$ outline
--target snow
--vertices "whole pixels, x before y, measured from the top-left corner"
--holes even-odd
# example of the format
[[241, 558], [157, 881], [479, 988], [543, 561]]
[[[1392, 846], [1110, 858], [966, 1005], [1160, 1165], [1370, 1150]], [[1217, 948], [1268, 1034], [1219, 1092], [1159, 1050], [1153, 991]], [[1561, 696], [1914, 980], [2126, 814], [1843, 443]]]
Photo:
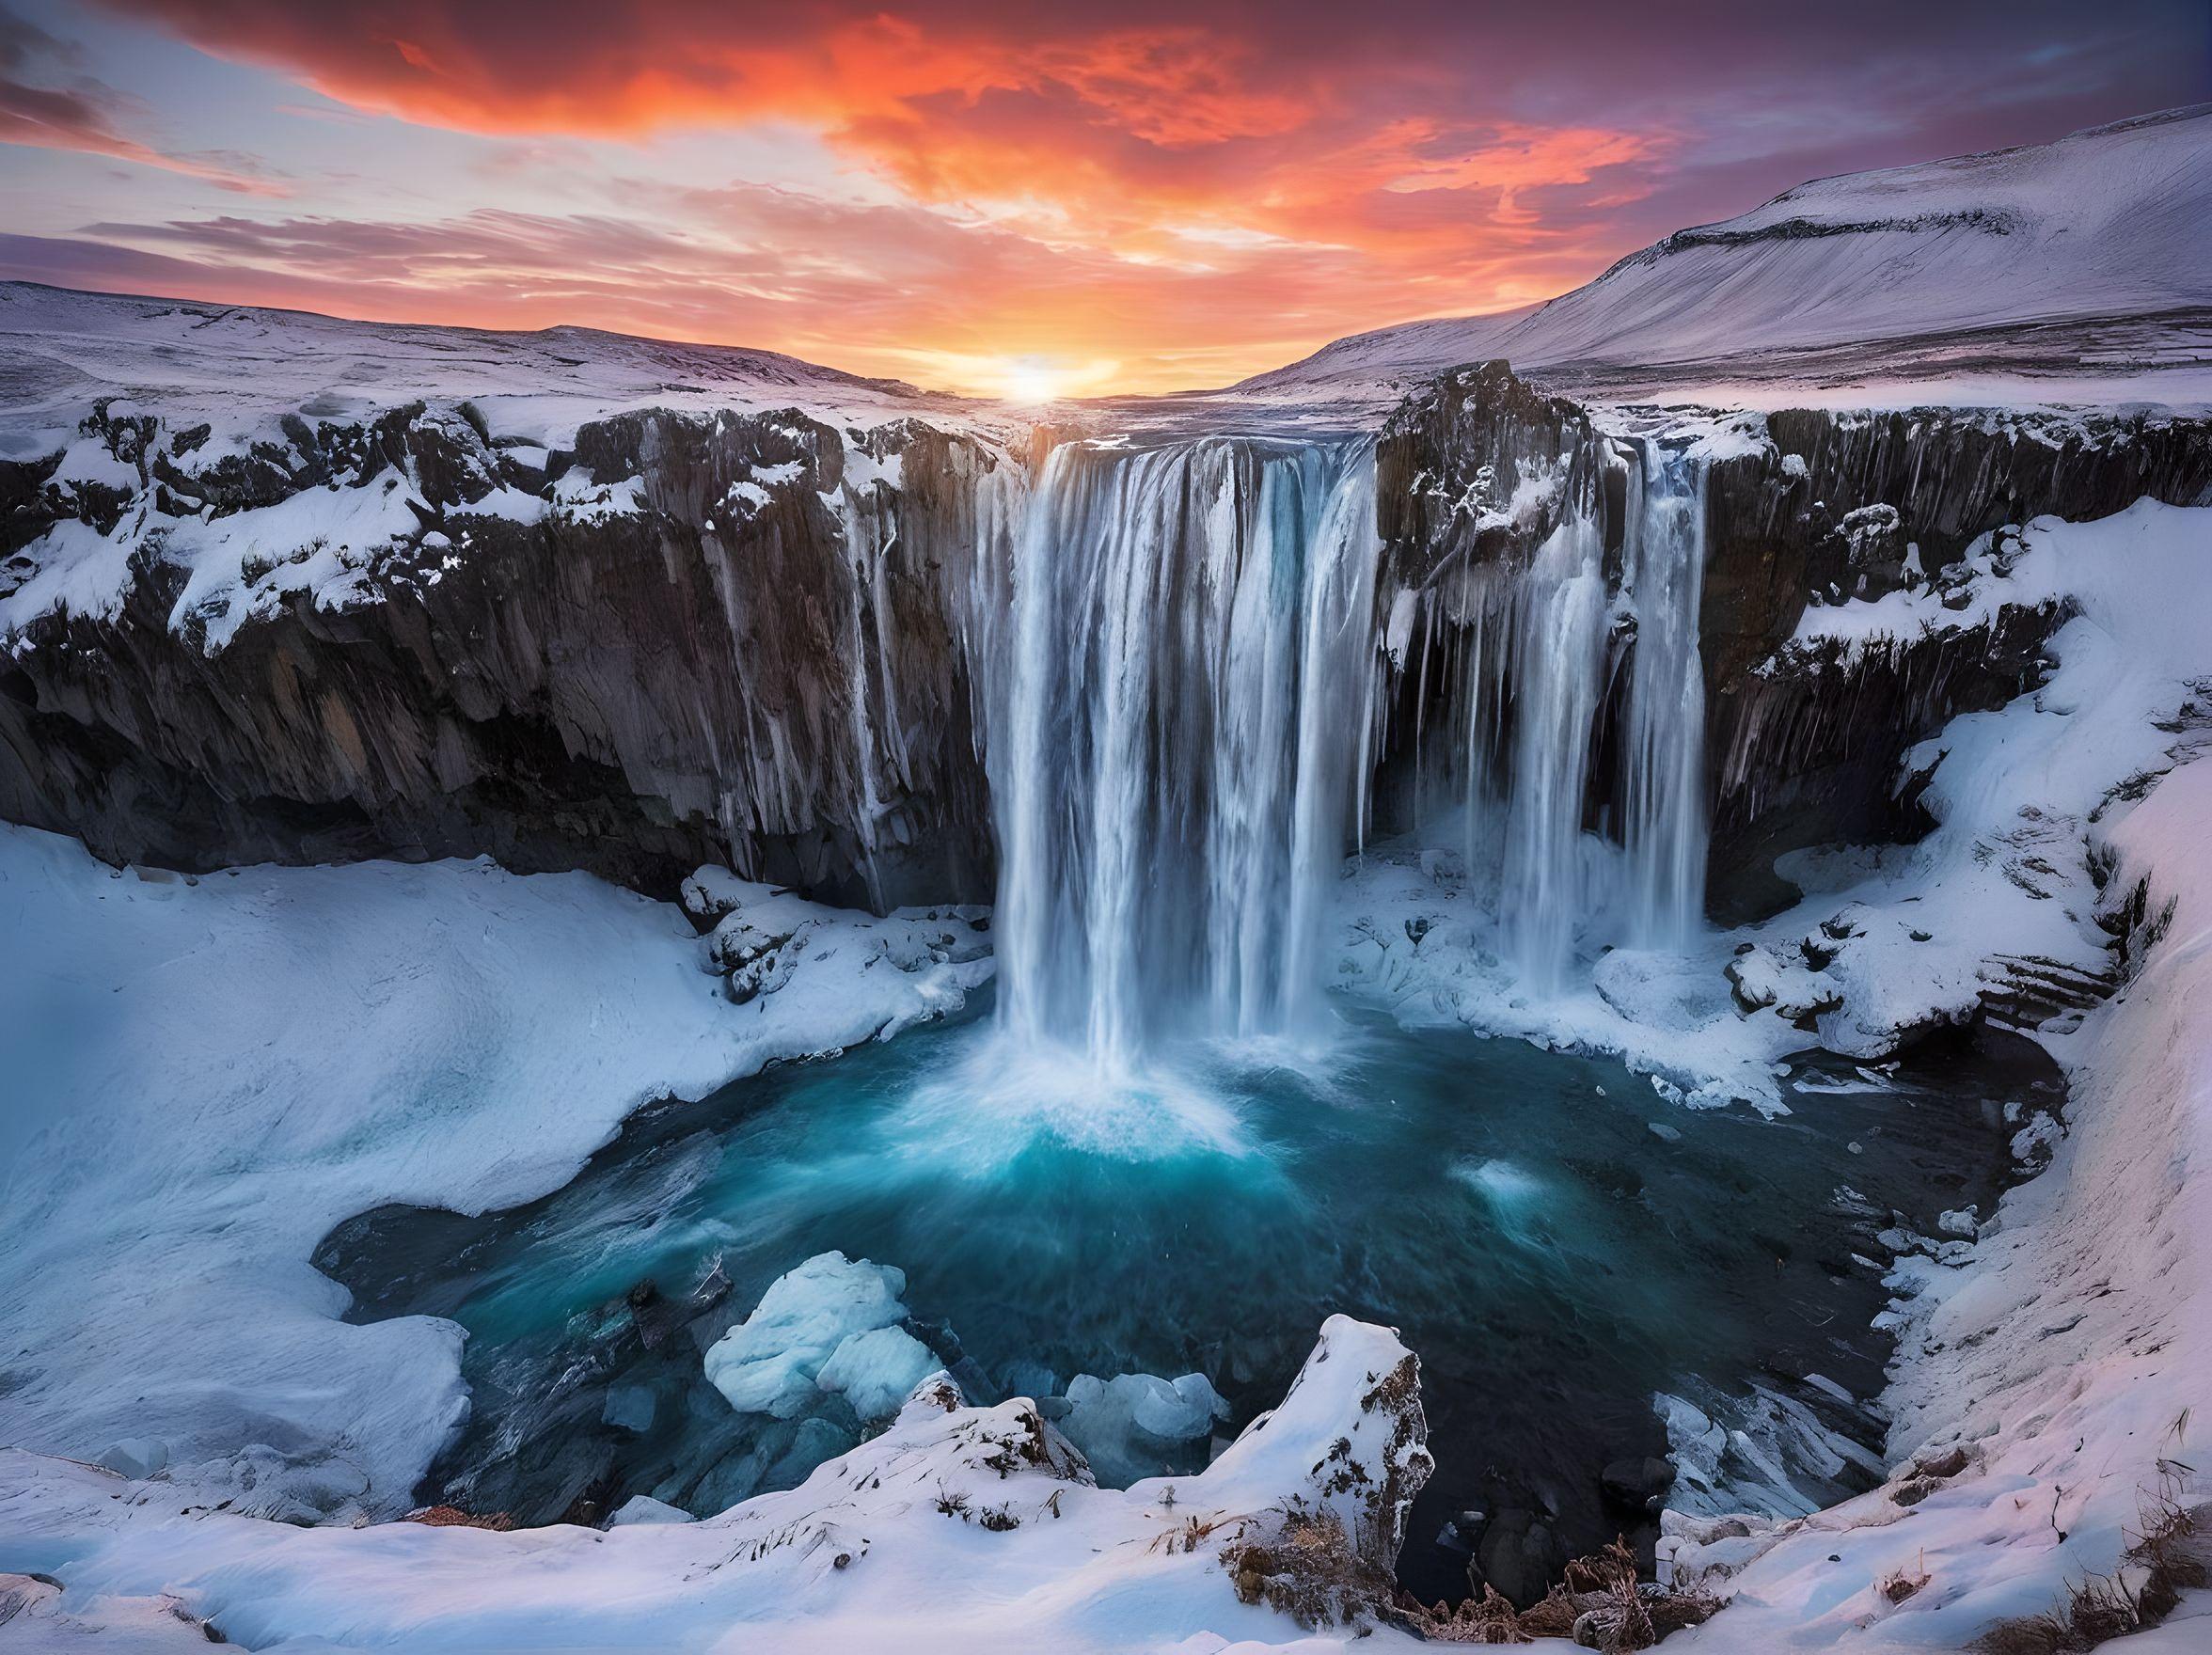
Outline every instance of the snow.
[[[2212, 1360], [2212, 1059], [2202, 1020], [2212, 995], [2212, 857], [2202, 826], [2212, 807], [2212, 763], [2177, 766], [2141, 800], [2090, 829], [2115, 869], [2108, 891], [2115, 900], [2142, 881], [2151, 916], [2171, 915], [2123, 993], [2052, 1044], [2073, 1086], [2067, 1127], [2046, 1172], [2007, 1192], [1959, 1269], [1928, 1269], [1901, 1322], [1901, 1359], [1888, 1397], [1899, 1411], [1890, 1443], [1897, 1458], [1963, 1444], [1967, 1464], [1936, 1491], [1905, 1505], [1891, 1485], [1796, 1524], [1750, 1526], [1741, 1538], [1673, 1548], [1679, 1571], [1741, 1568], [1720, 1581], [1735, 1606], [1683, 1644], [1691, 1652], [1829, 1647], [1854, 1651], [1960, 1648], [1992, 1619], [2040, 1614], [2059, 1604], [2065, 1583], [2112, 1571], [2142, 1520], [2142, 1500], [2170, 1489], [2190, 1503], [2204, 1495], [2201, 1458], [2196, 1442]], [[2201, 1648], [2207, 1603], [2201, 1597], [2164, 1629], [2129, 1639], [2127, 1648]], [[1880, 1600], [1872, 1583], [1908, 1564], [1931, 1583], [1901, 1606]]]
[[[1745, 405], [1746, 382], [1782, 380], [1794, 405], [1805, 384], [1841, 379], [1850, 405], [1867, 405], [1866, 385], [1904, 377], [1923, 382], [1920, 402], [2212, 402], [2212, 339], [2177, 313], [2212, 303], [2212, 270], [2204, 258], [2203, 225], [2212, 218], [2212, 104], [2078, 133], [2055, 143], [1811, 181], [1727, 222], [1679, 231], [1546, 305], [1491, 315], [1417, 322], [1338, 339], [1304, 360], [1231, 387], [1234, 396], [1271, 398], [1390, 392], [1454, 365], [1503, 356], [1519, 370], [1667, 369], [1694, 400]], [[2059, 352], [2030, 337], [2012, 346], [2012, 367], [1993, 372], [1992, 328], [2069, 323], [2083, 330]]]
[[809, 1259], [772, 1284], [748, 1319], [727, 1332], [704, 1355], [705, 1377], [739, 1412], [765, 1412], [782, 1420], [795, 1417], [824, 1393], [846, 1392], [862, 1420], [885, 1417], [924, 1377], [940, 1366], [927, 1350], [897, 1326], [906, 1318], [904, 1272], [829, 1252]]
[[603, 1532], [564, 1525], [502, 1533], [403, 1522], [308, 1528], [181, 1505], [163, 1485], [129, 1485], [97, 1468], [0, 1449], [0, 1560], [60, 1579], [67, 1590], [40, 1613], [119, 1630], [158, 1614], [205, 1620], [232, 1641], [257, 1647], [499, 1651], [624, 1647], [683, 1651], [754, 1647], [808, 1655], [892, 1647], [1078, 1654], [1153, 1648], [1412, 1649], [1414, 1641], [1387, 1628], [1346, 1628], [1308, 1640], [1288, 1618], [1239, 1601], [1218, 1555], [1238, 1536], [1270, 1531], [1289, 1507], [1332, 1511], [1355, 1538], [1403, 1523], [1391, 1491], [1409, 1497], [1427, 1472], [1426, 1451], [1406, 1436], [1390, 1384], [1408, 1356], [1389, 1332], [1335, 1315], [1278, 1409], [1258, 1418], [1200, 1475], [1114, 1490], [1097, 1487], [1083, 1464], [1024, 1401], [969, 1408], [942, 1377], [924, 1381], [886, 1431], [815, 1470], [798, 1489], [760, 1496], [702, 1521], [630, 1521]]
[[897, 381], [864, 379], [766, 351], [650, 339], [574, 327], [515, 332], [350, 321], [302, 312], [87, 292], [8, 281], [0, 288], [0, 453], [15, 458], [61, 447], [96, 398], [117, 398], [111, 416], [137, 408], [160, 413], [176, 431], [207, 422], [213, 428], [197, 459], [241, 451], [276, 433], [276, 413], [354, 422], [419, 401], [451, 403], [466, 398], [520, 455], [572, 447], [581, 424], [646, 406], [695, 412], [769, 411], [792, 407], [868, 425], [922, 411], [955, 419], [982, 410], [960, 399], [926, 393]]
[[480, 1211], [533, 1198], [565, 1183], [637, 1106], [666, 1094], [694, 1097], [769, 1062], [835, 1049], [956, 1008], [991, 969], [988, 956], [942, 963], [899, 943], [919, 921], [813, 909], [809, 948], [776, 990], [733, 1005], [680, 913], [580, 875], [514, 877], [484, 862], [245, 870], [199, 878], [105, 868], [70, 840], [0, 828], [0, 1064], [10, 1099], [0, 1119], [0, 1439], [88, 1460], [134, 1441], [161, 1444], [173, 1483], [249, 1509], [304, 1517], [397, 1513], [467, 1403], [458, 1372], [461, 1329], [434, 1317], [342, 1324], [346, 1294], [307, 1263], [323, 1236], [340, 1220], [389, 1201]]

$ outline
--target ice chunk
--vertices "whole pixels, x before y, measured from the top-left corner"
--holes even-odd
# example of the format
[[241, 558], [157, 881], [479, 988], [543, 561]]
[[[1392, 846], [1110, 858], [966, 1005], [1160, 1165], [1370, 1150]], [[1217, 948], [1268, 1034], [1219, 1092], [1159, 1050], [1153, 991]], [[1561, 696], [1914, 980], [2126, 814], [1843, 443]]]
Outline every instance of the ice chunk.
[[817, 1379], [832, 1354], [851, 1336], [896, 1325], [905, 1319], [903, 1271], [831, 1251], [809, 1259], [772, 1284], [750, 1316], [709, 1348], [704, 1357], [705, 1378], [741, 1412], [766, 1412], [782, 1419], [795, 1418], [818, 1395]]
[[709, 864], [702, 866], [681, 883], [680, 900], [685, 911], [696, 921], [713, 924], [750, 901], [767, 894], [768, 888], [745, 881], [728, 870]]
[[1177, 1446], [1209, 1436], [1216, 1419], [1225, 1417], [1229, 1411], [1204, 1375], [1193, 1373], [1173, 1381], [1146, 1374], [1119, 1375], [1110, 1380], [1078, 1374], [1066, 1392], [1067, 1411], [1059, 1427], [1083, 1452], [1103, 1484], [1124, 1484], [1167, 1470], [1167, 1454]]
[[821, 1368], [816, 1382], [823, 1392], [844, 1394], [862, 1422], [886, 1419], [896, 1413], [917, 1384], [942, 1365], [927, 1347], [898, 1327], [882, 1327], [844, 1338]]

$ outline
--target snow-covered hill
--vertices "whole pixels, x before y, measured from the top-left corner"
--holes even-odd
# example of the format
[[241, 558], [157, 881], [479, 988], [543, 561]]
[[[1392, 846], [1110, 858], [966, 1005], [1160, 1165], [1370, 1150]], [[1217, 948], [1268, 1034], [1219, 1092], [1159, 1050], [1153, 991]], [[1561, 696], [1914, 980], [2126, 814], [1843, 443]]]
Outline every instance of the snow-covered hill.
[[495, 430], [564, 447], [580, 423], [635, 408], [747, 412], [799, 406], [817, 416], [873, 425], [889, 417], [932, 410], [940, 419], [968, 404], [895, 381], [864, 379], [772, 352], [666, 341], [574, 327], [515, 332], [349, 321], [311, 313], [78, 292], [19, 282], [0, 282], [0, 460], [25, 458], [65, 446], [94, 400], [117, 396], [156, 410], [176, 430], [208, 422], [213, 446], [243, 445], [262, 434], [276, 412], [355, 420], [419, 400], [469, 400], [483, 410]]
[[1242, 383], [1238, 391], [1297, 394], [1416, 377], [1468, 361], [1505, 356], [1518, 369], [1580, 370], [1566, 378], [1602, 381], [1627, 368], [1667, 378], [1880, 370], [1885, 363], [1920, 371], [1982, 370], [2009, 360], [2031, 369], [2138, 370], [2212, 362], [2212, 103], [2085, 131], [2054, 143], [1809, 181], [1733, 220], [1681, 230], [1620, 262], [1592, 282], [1539, 307], [1488, 315], [1414, 323], [1338, 339], [1304, 360]]

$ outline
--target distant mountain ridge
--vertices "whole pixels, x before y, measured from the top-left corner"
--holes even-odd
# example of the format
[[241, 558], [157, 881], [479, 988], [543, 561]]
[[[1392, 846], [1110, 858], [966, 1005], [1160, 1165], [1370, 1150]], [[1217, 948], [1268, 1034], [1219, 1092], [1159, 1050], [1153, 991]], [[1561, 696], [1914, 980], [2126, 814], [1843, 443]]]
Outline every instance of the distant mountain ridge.
[[1682, 229], [1620, 260], [1588, 284], [1538, 306], [1487, 315], [1417, 322], [1339, 339], [1301, 361], [1240, 383], [1238, 392], [1294, 391], [1428, 373], [1481, 357], [1506, 357], [1520, 370], [1573, 366], [1748, 362], [1777, 354], [2078, 322], [2182, 318], [2212, 307], [2212, 103], [2094, 127], [2055, 142], [1807, 181], [1732, 219]]

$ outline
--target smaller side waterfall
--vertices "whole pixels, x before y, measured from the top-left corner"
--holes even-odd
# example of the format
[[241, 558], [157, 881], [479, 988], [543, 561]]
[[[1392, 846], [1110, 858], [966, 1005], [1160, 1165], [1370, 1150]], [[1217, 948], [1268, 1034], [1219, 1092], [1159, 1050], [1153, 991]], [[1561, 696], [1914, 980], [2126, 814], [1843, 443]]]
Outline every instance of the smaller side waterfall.
[[993, 771], [1003, 860], [998, 922], [1003, 1022], [1013, 1034], [1082, 1048], [1102, 1065], [1127, 1065], [1159, 1035], [1273, 1033], [1297, 1011], [1314, 973], [1320, 904], [1340, 858], [1364, 742], [1375, 559], [1372, 463], [1366, 449], [1211, 437], [1143, 449], [1072, 443], [1052, 452], [1036, 487], [1015, 573], [1015, 611]]
[[1642, 489], [1632, 492], [1624, 591], [1637, 619], [1623, 764], [1624, 819], [1622, 832], [1631, 898], [1627, 940], [1643, 947], [1677, 947], [1689, 938], [1702, 916], [1709, 829], [1704, 770], [1705, 678], [1698, 642], [1706, 542], [1707, 505], [1704, 464], [1646, 443], [1639, 450]]
[[[1414, 826], [1451, 801], [1460, 806], [1469, 875], [1496, 908], [1499, 947], [1531, 993], [1558, 992], [1583, 939], [1659, 948], [1685, 941], [1701, 913], [1707, 838], [1703, 768], [1704, 686], [1698, 637], [1705, 548], [1703, 465], [1647, 440], [1626, 445], [1608, 442], [1610, 465], [1627, 470], [1617, 533], [1609, 535], [1600, 492], [1564, 517], [1523, 567], [1487, 566], [1451, 570], [1449, 593], [1425, 593], [1417, 639], [1409, 617], [1394, 650], [1401, 670], [1415, 674]], [[1450, 712], [1451, 748], [1430, 734], [1448, 721], [1427, 716], [1430, 671]]]

